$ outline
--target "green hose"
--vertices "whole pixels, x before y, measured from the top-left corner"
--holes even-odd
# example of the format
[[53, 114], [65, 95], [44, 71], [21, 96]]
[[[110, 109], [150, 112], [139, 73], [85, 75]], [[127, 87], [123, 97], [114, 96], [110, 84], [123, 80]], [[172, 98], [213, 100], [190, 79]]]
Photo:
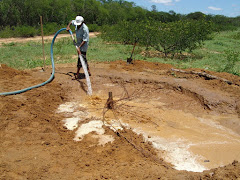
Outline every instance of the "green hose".
[[[51, 48], [51, 56], [52, 70], [51, 77], [46, 81], [40, 84], [30, 87], [20, 90], [10, 92], [6, 92], [0, 93], [0, 95], [4, 95], [4, 96], [8, 95], [12, 95], [19, 94], [25, 92], [34, 88], [37, 88], [46, 84], [50, 82], [54, 79], [55, 69], [53, 54], [53, 46], [56, 38], [58, 34], [62, 31], [66, 30], [66, 28], [63, 28], [59, 30], [55, 35], [52, 41]], [[69, 31], [69, 32], [72, 36], [72, 31], [70, 30]]]

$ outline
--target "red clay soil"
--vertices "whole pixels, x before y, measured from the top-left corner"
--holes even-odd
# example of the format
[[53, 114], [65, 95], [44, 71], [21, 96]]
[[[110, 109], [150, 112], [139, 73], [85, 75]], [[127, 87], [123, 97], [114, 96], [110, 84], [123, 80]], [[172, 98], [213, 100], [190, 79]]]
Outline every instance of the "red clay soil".
[[[142, 136], [136, 134], [129, 129], [120, 135], [105, 127], [105, 133], [114, 137], [115, 141], [104, 146], [99, 146], [91, 134], [85, 136], [82, 141], [74, 141], [74, 132], [66, 129], [63, 125], [64, 114], [56, 112], [60, 105], [70, 101], [80, 102], [85, 101], [87, 97], [85, 79], [72, 80], [75, 64], [67, 64], [63, 65], [56, 65], [55, 79], [46, 85], [20, 94], [0, 97], [0, 179], [125, 179], [240, 179], [240, 163], [236, 161], [222, 167], [200, 172], [179, 171], [173, 168], [172, 164], [165, 162], [157, 153], [150, 143], [144, 141]], [[100, 91], [106, 94], [111, 91], [110, 87], [102, 87], [108, 83], [123, 85], [129, 93], [143, 86], [145, 87], [143, 94], [152, 97], [158, 93], [167, 94], [172, 93], [171, 97], [162, 98], [162, 102], [166, 103], [166, 108], [181, 110], [192, 113], [225, 114], [240, 115], [240, 87], [236, 85], [230, 85], [220, 80], [208, 80], [197, 75], [180, 73], [171, 71], [172, 66], [167, 64], [153, 63], [135, 60], [134, 64], [127, 65], [125, 61], [117, 61], [109, 63], [90, 63], [92, 75], [91, 80], [94, 92]], [[0, 65], [0, 92], [6, 92], [26, 88], [46, 81], [50, 76], [51, 70], [50, 66], [44, 73], [39, 69], [20, 71], [4, 65]], [[207, 71], [207, 73], [230, 80], [240, 85], [240, 77], [224, 73], [215, 73]], [[223, 126], [228, 127], [240, 135], [240, 119], [237, 123], [224, 122]], [[186, 101], [192, 102], [192, 106], [186, 106]], [[121, 94], [117, 88], [113, 95]], [[131, 143], [127, 140], [131, 139]]]

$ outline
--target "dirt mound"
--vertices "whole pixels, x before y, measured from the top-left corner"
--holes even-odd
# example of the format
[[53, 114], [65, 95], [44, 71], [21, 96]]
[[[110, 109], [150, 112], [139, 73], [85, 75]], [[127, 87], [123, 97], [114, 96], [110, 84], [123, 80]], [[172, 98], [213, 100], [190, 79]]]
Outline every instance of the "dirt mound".
[[[16, 70], [7, 66], [3, 64], [1, 64], [0, 67], [0, 84], [1, 82], [0, 91], [2, 92], [6, 92], [13, 91], [21, 89], [28, 87], [28, 83], [26, 83], [25, 81], [28, 81], [28, 79], [31, 79], [31, 75], [24, 71]], [[31, 83], [37, 83], [40, 81], [35, 80], [33, 81], [32, 79], [32, 82], [28, 82]]]
[[119, 61], [114, 61], [110, 62], [110, 67], [111, 69], [115, 69], [119, 67], [122, 69], [126, 70], [137, 71], [143, 71], [147, 69], [152, 70], [170, 70], [173, 66], [169, 64], [165, 64], [161, 63], [151, 62], [136, 60], [134, 60], [132, 64], [127, 64], [126, 61], [118, 60]]
[[18, 70], [11, 68], [4, 64], [0, 64], [0, 73], [1, 79], [9, 78], [13, 78], [14, 76], [21, 75], [21, 76], [28, 75], [26, 72]]
[[[207, 80], [202, 77], [191, 75], [184, 76], [184, 73], [170, 74], [171, 65], [138, 61], [128, 65], [123, 60], [114, 62], [90, 64], [92, 74], [91, 79], [94, 96], [87, 97], [85, 79], [72, 80], [71, 73], [75, 71], [75, 65], [56, 65], [55, 79], [50, 83], [39, 88], [31, 90], [21, 94], [0, 97], [0, 140], [1, 144], [0, 173], [0, 179], [134, 179], [160, 179], [164, 177], [168, 179], [236, 179], [240, 177], [240, 163], [234, 160], [240, 160], [239, 147], [240, 122], [237, 116], [237, 103], [239, 96], [239, 87], [225, 83], [219, 80]], [[0, 91], [10, 91], [28, 87], [45, 81], [51, 74], [51, 69], [41, 73], [37, 70], [19, 71], [1, 64], [0, 71]], [[200, 142], [201, 146], [182, 149], [188, 146], [184, 141], [177, 147], [178, 141], [169, 144], [170, 150], [185, 150], [194, 153], [198, 152], [206, 158], [199, 164], [207, 165], [204, 172], [192, 172], [175, 168], [184, 169], [186, 164], [196, 157], [178, 155], [173, 161], [166, 158], [177, 152], [170, 153], [168, 148], [157, 149], [156, 147], [167, 144], [179, 135], [191, 138], [191, 144]], [[106, 122], [110, 122], [114, 119], [124, 124], [124, 130], [115, 132], [106, 124], [91, 131], [90, 123], [102, 123], [104, 111]], [[115, 109], [106, 111], [105, 105], [110, 91], [113, 92]], [[238, 77], [226, 74], [216, 74], [208, 72], [235, 82], [239, 81]], [[80, 128], [84, 126], [85, 130], [90, 130], [84, 135], [78, 135], [78, 141], [72, 139], [78, 134], [76, 126]], [[67, 120], [75, 121], [79, 119], [73, 132], [67, 128], [72, 124], [66, 125]], [[207, 168], [219, 166], [218, 159], [227, 163], [218, 168]], [[156, 138], [157, 132], [161, 137], [160, 141]], [[155, 133], [147, 135], [148, 129]], [[212, 142], [220, 142], [213, 147]], [[215, 118], [209, 119], [203, 119], [210, 116]], [[100, 139], [107, 143], [100, 144]], [[214, 102], [216, 107], [210, 107]], [[196, 133], [197, 127], [202, 127]], [[216, 103], [217, 98], [222, 100]], [[223, 135], [219, 138], [217, 134]], [[225, 109], [224, 114], [221, 109]], [[222, 148], [224, 152], [218, 150]], [[64, 110], [60, 111], [61, 106]]]

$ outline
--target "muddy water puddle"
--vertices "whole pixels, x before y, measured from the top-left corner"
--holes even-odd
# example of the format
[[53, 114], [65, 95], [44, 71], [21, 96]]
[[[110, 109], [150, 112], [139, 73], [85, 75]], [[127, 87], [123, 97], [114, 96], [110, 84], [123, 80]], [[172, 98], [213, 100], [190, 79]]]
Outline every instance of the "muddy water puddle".
[[127, 122], [134, 130], [137, 134], [143, 134], [146, 141], [150, 141], [156, 149], [161, 150], [160, 155], [162, 157], [168, 162], [172, 163], [177, 170], [185, 170], [199, 172], [231, 163], [235, 160], [240, 160], [240, 136], [231, 130], [220, 125], [216, 119], [219, 117], [209, 118], [201, 118], [185, 112], [177, 110], [171, 110], [163, 109], [159, 114], [161, 117], [161, 121], [155, 123], [159, 126], [155, 126], [150, 124], [146, 125], [146, 124]]
[[[165, 108], [164, 103], [161, 103], [158, 99], [146, 101], [139, 99], [135, 99], [130, 101], [121, 100], [121, 104], [118, 104], [114, 113], [110, 110], [105, 112], [105, 121], [110, 127], [114, 127], [114, 129], [121, 129], [121, 124], [128, 128], [131, 128], [135, 133], [143, 135], [145, 141], [151, 142], [153, 146], [159, 153], [159, 157], [172, 164], [175, 169], [199, 172], [210, 169], [229, 164], [236, 160], [240, 161], [240, 135], [236, 132], [220, 124], [220, 121], [224, 119], [231, 119], [239, 121], [238, 117], [233, 115], [214, 115], [202, 114], [196, 115], [179, 110]], [[99, 138], [99, 144], [110, 143], [114, 141], [114, 138], [104, 135], [103, 122], [103, 108], [106, 102], [107, 97], [99, 94], [98, 96], [87, 98], [80, 103], [74, 102], [74, 106], [71, 106], [71, 101], [66, 105], [62, 105], [63, 112], [73, 113], [69, 115], [68, 119], [63, 120], [63, 124], [70, 130], [75, 130], [76, 135], [74, 139], [76, 141], [83, 139], [85, 135], [91, 132], [96, 132], [95, 138]], [[87, 118], [95, 122], [92, 122], [81, 124], [81, 121]]]

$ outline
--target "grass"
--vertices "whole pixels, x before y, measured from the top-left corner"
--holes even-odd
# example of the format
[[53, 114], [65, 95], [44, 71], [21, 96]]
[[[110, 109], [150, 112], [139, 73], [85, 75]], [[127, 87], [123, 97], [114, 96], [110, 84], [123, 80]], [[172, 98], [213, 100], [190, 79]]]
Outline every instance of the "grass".
[[[193, 51], [190, 55], [188, 54], [180, 59], [164, 58], [160, 56], [153, 56], [149, 57], [141, 55], [145, 50], [145, 48], [137, 46], [134, 52], [133, 59], [134, 59], [171, 64], [179, 68], [200, 68], [215, 71], [226, 71], [240, 76], [240, 40], [240, 29], [237, 31], [230, 31], [218, 33], [215, 34], [213, 39], [205, 42], [203, 46]], [[6, 64], [11, 67], [18, 69], [29, 69], [37, 67], [42, 67], [43, 65], [42, 47], [41, 42], [13, 43], [3, 44], [0, 48], [0, 63]], [[109, 44], [105, 42], [99, 37], [96, 38], [91, 38], [90, 41], [88, 53], [88, 58], [89, 62], [115, 61], [116, 60], [125, 60], [131, 56], [133, 45]], [[56, 64], [61, 63], [69, 63], [76, 62], [76, 50], [72, 43], [71, 37], [67, 38], [63, 38], [55, 42], [54, 47], [54, 61]], [[47, 41], [45, 45], [46, 64], [51, 66], [50, 51], [51, 41]], [[237, 54], [237, 56], [229, 56], [230, 51]], [[230, 62], [234, 58], [239, 60]], [[235, 67], [230, 67], [231, 65]]]
[[[234, 36], [240, 32], [240, 28], [238, 31], [228, 32], [223, 32], [216, 34], [213, 40], [206, 41], [203, 47], [194, 51], [193, 53], [203, 58], [199, 59], [190, 59], [188, 63], [182, 64], [180, 65], [184, 65], [188, 67], [192, 67], [199, 68], [208, 69], [214, 71], [220, 71], [220, 72], [224, 70], [230, 73], [237, 74], [235, 75], [240, 75], [240, 42], [238, 38], [237, 40]], [[236, 56], [235, 63], [233, 64], [231, 58], [229, 58], [229, 53], [236, 54], [239, 56]], [[229, 63], [233, 65], [235, 66], [230, 70], [224, 68], [229, 65]]]

